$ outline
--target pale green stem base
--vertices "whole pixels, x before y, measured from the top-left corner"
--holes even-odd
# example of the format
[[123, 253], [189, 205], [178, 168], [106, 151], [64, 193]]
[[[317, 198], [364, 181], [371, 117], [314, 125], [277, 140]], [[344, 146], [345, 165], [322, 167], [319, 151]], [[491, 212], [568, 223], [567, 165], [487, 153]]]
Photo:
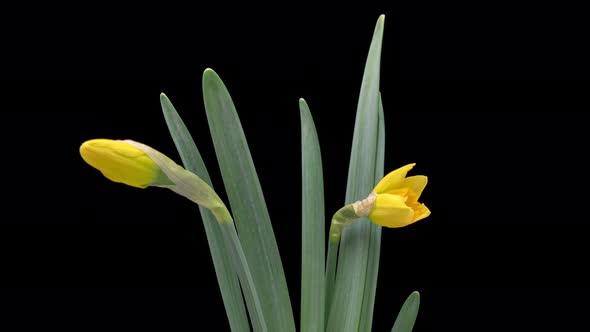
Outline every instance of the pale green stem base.
[[[328, 245], [328, 253], [326, 267], [326, 313], [327, 316], [330, 312], [335, 283], [337, 261], [340, 238], [345, 226], [353, 222], [359, 218], [354, 208], [354, 204], [359, 204], [356, 202], [345, 206], [338, 210], [334, 215], [331, 222]], [[329, 322], [326, 316], [325, 323]]]

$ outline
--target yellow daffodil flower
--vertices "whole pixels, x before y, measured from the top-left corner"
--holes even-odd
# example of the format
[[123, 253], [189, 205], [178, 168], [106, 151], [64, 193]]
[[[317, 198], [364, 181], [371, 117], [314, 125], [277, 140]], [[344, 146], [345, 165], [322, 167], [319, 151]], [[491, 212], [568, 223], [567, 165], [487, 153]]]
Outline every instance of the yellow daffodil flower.
[[396, 228], [403, 227], [430, 216], [430, 211], [424, 204], [417, 202], [427, 183], [427, 177], [421, 175], [406, 177], [408, 171], [412, 169], [415, 164], [409, 164], [387, 174], [376, 186], [367, 198], [347, 205], [338, 210], [332, 218], [330, 230], [330, 240], [335, 242], [339, 241], [342, 232], [345, 226], [350, 224], [359, 218], [366, 217], [374, 223], [384, 227]]
[[231, 222], [231, 217], [224, 204], [212, 188], [198, 176], [180, 166], [160, 152], [144, 144], [129, 140], [94, 139], [83, 143], [80, 148], [80, 153], [82, 157], [88, 164], [97, 169], [106, 177], [112, 181], [126, 184], [134, 187], [143, 188], [154, 186], [167, 188], [212, 211], [219, 222]]
[[429, 216], [431, 211], [418, 200], [427, 183], [427, 177], [422, 175], [406, 177], [407, 173], [413, 168], [415, 164], [409, 164], [391, 172], [382, 179], [374, 189], [372, 194], [367, 199], [366, 205], [373, 199], [373, 206], [367, 217], [373, 222], [381, 226], [394, 228], [406, 226]]

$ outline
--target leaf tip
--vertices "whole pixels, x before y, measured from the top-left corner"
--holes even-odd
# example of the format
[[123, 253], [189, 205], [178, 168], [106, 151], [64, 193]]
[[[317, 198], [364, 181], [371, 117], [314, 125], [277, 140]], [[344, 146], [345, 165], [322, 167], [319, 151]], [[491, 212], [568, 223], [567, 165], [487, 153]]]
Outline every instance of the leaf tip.
[[378, 19], [376, 24], [376, 28], [383, 28], [385, 19], [385, 15], [383, 14], [381, 14]]
[[408, 297], [406, 301], [406, 303], [410, 304], [410, 303], [415, 306], [418, 307], [420, 306], [420, 293], [417, 291], [413, 291]]
[[219, 76], [214, 70], [210, 68], [206, 68], [203, 73], [203, 78], [202, 76], [203, 82], [210, 81], [219, 81], [221, 80]]
[[206, 68], [203, 73], [203, 79], [210, 78], [217, 76], [218, 76], [216, 72], [212, 69], [210, 68]]

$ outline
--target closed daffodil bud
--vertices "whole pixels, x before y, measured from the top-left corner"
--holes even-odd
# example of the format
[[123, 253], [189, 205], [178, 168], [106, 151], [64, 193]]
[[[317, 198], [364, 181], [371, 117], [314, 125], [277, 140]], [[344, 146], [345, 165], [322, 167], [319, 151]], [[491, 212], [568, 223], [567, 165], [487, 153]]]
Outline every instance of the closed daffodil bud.
[[370, 211], [367, 216], [372, 222], [381, 226], [394, 228], [406, 226], [429, 216], [431, 211], [418, 200], [427, 183], [427, 177], [422, 175], [406, 177], [407, 173], [413, 168], [415, 164], [409, 164], [391, 172], [382, 179], [374, 189], [372, 194], [365, 200], [360, 202], [366, 202], [372, 198], [372, 207], [368, 209]]
[[80, 153], [84, 161], [101, 172], [106, 177], [112, 181], [126, 184], [130, 186], [141, 188], [145, 188], [152, 185], [159, 185], [172, 184], [158, 165], [142, 150], [124, 141], [105, 139], [95, 139], [84, 142], [80, 148]]
[[217, 194], [208, 184], [195, 174], [185, 169], [160, 152], [144, 144], [129, 140], [94, 139], [83, 143], [80, 148], [80, 153], [82, 157], [88, 164], [97, 169], [106, 177], [112, 181], [126, 184], [134, 187], [143, 188], [154, 186], [167, 188], [212, 211], [219, 222], [231, 222], [231, 215]]

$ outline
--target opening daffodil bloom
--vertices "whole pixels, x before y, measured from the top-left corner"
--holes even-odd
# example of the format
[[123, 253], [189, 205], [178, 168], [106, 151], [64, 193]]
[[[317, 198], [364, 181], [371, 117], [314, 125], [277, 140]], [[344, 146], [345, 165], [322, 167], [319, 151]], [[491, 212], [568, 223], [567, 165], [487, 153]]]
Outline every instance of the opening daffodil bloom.
[[180, 166], [160, 152], [144, 144], [129, 140], [93, 139], [83, 143], [80, 148], [80, 153], [82, 157], [88, 164], [97, 169], [106, 177], [112, 181], [122, 183], [139, 188], [144, 188], [151, 186], [167, 188], [212, 211], [219, 222], [231, 222], [231, 217], [223, 202], [212, 188], [198, 176]]
[[417, 201], [427, 184], [427, 177], [422, 175], [406, 177], [407, 173], [413, 168], [415, 164], [409, 164], [391, 172], [382, 179], [374, 189], [372, 194], [367, 199], [374, 198], [373, 206], [367, 217], [373, 222], [381, 226], [394, 228], [406, 226], [429, 216], [431, 211], [423, 204]]
[[332, 241], [339, 241], [340, 236], [345, 226], [353, 222], [361, 217], [366, 217], [374, 223], [384, 227], [396, 228], [403, 227], [430, 216], [430, 211], [423, 203], [417, 202], [427, 183], [427, 177], [422, 175], [406, 177], [407, 174], [416, 164], [408, 164], [393, 171], [386, 175], [376, 186], [366, 199], [349, 204], [343, 207], [335, 213], [332, 219], [330, 231], [330, 237]]

